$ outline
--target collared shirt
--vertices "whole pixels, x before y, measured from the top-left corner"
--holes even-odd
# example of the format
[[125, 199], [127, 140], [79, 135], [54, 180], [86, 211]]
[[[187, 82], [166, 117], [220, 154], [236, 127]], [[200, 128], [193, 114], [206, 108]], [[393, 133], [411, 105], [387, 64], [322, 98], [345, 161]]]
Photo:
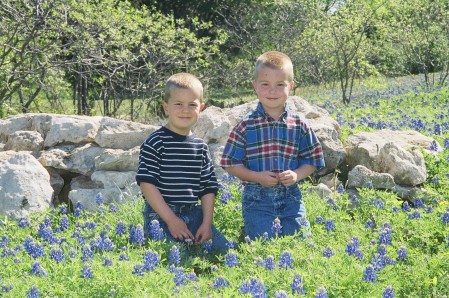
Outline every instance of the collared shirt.
[[315, 166], [319, 169], [325, 167], [324, 158], [321, 144], [315, 134], [308, 125], [297, 113], [293, 113], [287, 105], [285, 111], [278, 120], [274, 119], [265, 112], [261, 103], [259, 102], [256, 109], [245, 116], [233, 129], [230, 133], [229, 137], [224, 149], [220, 164], [224, 168], [234, 166], [244, 166], [251, 170], [259, 172], [266, 171], [281, 172], [287, 170], [295, 170], [302, 165], [306, 164]]

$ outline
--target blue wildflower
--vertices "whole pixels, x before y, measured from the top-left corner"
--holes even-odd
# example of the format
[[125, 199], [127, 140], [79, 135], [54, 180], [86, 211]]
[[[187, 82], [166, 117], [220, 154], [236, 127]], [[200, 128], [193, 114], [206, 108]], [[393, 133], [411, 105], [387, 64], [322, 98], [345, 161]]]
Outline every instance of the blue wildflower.
[[391, 234], [392, 230], [387, 226], [382, 227], [382, 228], [379, 233], [379, 244], [391, 244]]
[[434, 140], [433, 140], [430, 145], [430, 151], [436, 151], [434, 152], [438, 151], [439, 146], [437, 142]]
[[331, 247], [326, 247], [323, 252], [323, 256], [330, 258], [330, 257], [334, 255], [334, 253]]
[[119, 221], [116, 225], [115, 229], [115, 233], [119, 236], [124, 235], [126, 232], [126, 226], [123, 222]]
[[38, 276], [48, 276], [48, 272], [42, 267], [40, 262], [33, 262], [31, 266], [31, 274]]
[[368, 219], [366, 223], [365, 224], [365, 228], [374, 228], [376, 225], [375, 221], [373, 220], [375, 219]]
[[335, 232], [335, 224], [333, 220], [331, 219], [327, 219], [325, 225], [325, 230], [328, 231]]
[[406, 247], [401, 246], [398, 250], [397, 252], [398, 256], [396, 260], [398, 261], [405, 262], [408, 258], [408, 252]]
[[448, 225], [449, 223], [449, 208], [447, 210], [446, 208], [445, 214], [444, 212], [441, 216], [441, 219], [444, 225]]
[[212, 252], [212, 245], [213, 243], [211, 239], [210, 240], [203, 242], [202, 247], [204, 253], [207, 254], [211, 252]]
[[81, 258], [83, 262], [86, 262], [90, 259], [94, 259], [93, 258], [94, 253], [89, 244], [85, 244], [82, 248], [82, 256]]
[[336, 189], [338, 193], [343, 193], [345, 190], [344, 186], [341, 184], [336, 188], [338, 189]]
[[107, 257], [103, 257], [103, 261], [102, 266], [106, 267], [108, 266], [112, 266], [112, 261], [111, 259]]
[[291, 268], [292, 270], [293, 266], [293, 260], [291, 252], [285, 251], [283, 252], [282, 252], [278, 263], [278, 267], [286, 269]]
[[82, 213], [82, 209], [78, 208], [75, 208], [74, 212], [74, 216], [77, 217], [81, 217]]
[[185, 285], [187, 281], [187, 276], [185, 273], [185, 272], [184, 268], [180, 267], [177, 267], [173, 265], [171, 265], [168, 269], [168, 271], [175, 274], [173, 280], [176, 286], [178, 286]]
[[86, 265], [81, 269], [81, 278], [92, 278], [93, 276], [93, 271], [90, 266]]
[[216, 278], [213, 285], [212, 286], [213, 288], [228, 287], [229, 285], [227, 281], [224, 277], [221, 276]]
[[436, 177], [432, 177], [431, 181], [432, 181], [433, 184], [438, 185], [439, 183], [439, 179]]
[[66, 204], [61, 204], [59, 207], [59, 213], [62, 214], [68, 214], [68, 208]]
[[294, 275], [291, 285], [292, 293], [295, 294], [305, 294], [306, 292], [304, 288], [304, 283], [303, 278], [301, 274], [298, 273]]
[[320, 216], [316, 216], [316, 222], [317, 224], [321, 224], [324, 223], [324, 219]]
[[316, 293], [315, 298], [327, 298], [328, 296], [327, 290], [323, 287], [319, 287], [316, 291]]
[[368, 281], [374, 283], [376, 282], [377, 276], [375, 272], [374, 267], [370, 264], [371, 265], [367, 265], [366, 270], [365, 268], [363, 280]]
[[404, 202], [403, 202], [402, 206], [402, 210], [406, 212], [410, 212], [411, 210], [411, 208], [408, 202], [406, 201]]
[[400, 212], [400, 208], [396, 206], [394, 206], [391, 211], [392, 213], [396, 213]]
[[418, 198], [419, 199], [417, 199], [413, 202], [413, 206], [416, 208], [422, 208], [424, 207], [424, 203], [423, 200]]
[[50, 259], [55, 260], [57, 264], [58, 263], [65, 260], [64, 252], [63, 251], [60, 247], [54, 246], [53, 246], [49, 254]]
[[24, 244], [25, 250], [29, 255], [35, 259], [41, 257], [45, 256], [44, 249], [42, 245], [38, 242], [35, 242], [33, 238], [30, 236], [26, 236], [28, 237], [24, 240]]
[[372, 205], [380, 209], [384, 209], [385, 207], [384, 205], [384, 201], [380, 198], [375, 198], [377, 199], [373, 199], [371, 202]]
[[69, 225], [69, 220], [67, 215], [63, 215], [60, 219], [59, 224], [59, 230], [62, 231], [66, 231], [64, 230], [68, 229]]
[[131, 226], [129, 230], [129, 242], [133, 244], [137, 244], [140, 245], [144, 243], [144, 233], [143, 228], [141, 224], [137, 224], [136, 226]]
[[9, 242], [9, 240], [8, 236], [4, 235], [3, 234], [0, 240], [0, 247], [7, 247]]
[[104, 203], [104, 199], [102, 194], [101, 193], [97, 193], [99, 194], [96, 194], [95, 199], [97, 205], [100, 205]]
[[229, 251], [225, 256], [225, 261], [224, 265], [228, 267], [233, 267], [238, 265], [238, 259], [236, 253], [232, 251]]
[[149, 271], [150, 270], [152, 271], [156, 269], [156, 268], [160, 263], [160, 259], [159, 255], [155, 252], [151, 250], [147, 250], [149, 251], [145, 251], [143, 259], [144, 267], [145, 271]]
[[164, 234], [163, 230], [160, 226], [160, 224], [158, 220], [155, 219], [151, 221], [150, 226], [150, 230], [149, 235], [152, 240], [156, 241], [160, 241], [164, 239]]
[[118, 208], [114, 203], [110, 203], [109, 206], [109, 212], [112, 213], [116, 213], [118, 212]]
[[265, 268], [269, 270], [274, 270], [275, 268], [275, 261], [273, 256], [269, 255], [269, 257], [268, 255], [264, 261], [263, 259], [262, 266]]
[[30, 224], [29, 219], [25, 217], [23, 217], [19, 219], [18, 224], [19, 227], [24, 228], [28, 227]]
[[169, 264], [178, 265], [180, 264], [181, 258], [180, 251], [178, 247], [174, 245], [170, 250], [169, 255]]
[[132, 274], [134, 274], [140, 276], [144, 276], [144, 271], [145, 273], [144, 267], [145, 266], [141, 264], [137, 264], [133, 266], [134, 270], [133, 269]]
[[394, 298], [395, 295], [392, 286], [387, 286], [382, 294], [382, 297], [385, 298]]
[[272, 228], [271, 228], [273, 233], [276, 234], [281, 234], [282, 232], [282, 226], [279, 218], [275, 218], [272, 223]]
[[254, 277], [253, 277], [249, 280], [244, 281], [240, 287], [240, 293], [245, 294], [250, 294], [254, 297], [263, 298], [267, 298], [268, 296], [266, 293], [266, 288], [263, 282], [263, 281], [260, 280]]
[[420, 211], [418, 210], [414, 210], [412, 213], [408, 214], [407, 219], [417, 219], [422, 218], [421, 215]]
[[228, 202], [232, 197], [232, 196], [229, 189], [227, 185], [221, 184], [220, 184], [222, 191], [220, 199], [220, 202], [223, 204], [227, 204]]
[[449, 138], [445, 138], [444, 141], [444, 147], [445, 149], [449, 149]]
[[39, 296], [40, 291], [39, 291], [38, 287], [33, 285], [27, 293], [27, 298], [38, 298]]
[[130, 260], [129, 256], [125, 253], [121, 253], [119, 257], [119, 261], [130, 261]]

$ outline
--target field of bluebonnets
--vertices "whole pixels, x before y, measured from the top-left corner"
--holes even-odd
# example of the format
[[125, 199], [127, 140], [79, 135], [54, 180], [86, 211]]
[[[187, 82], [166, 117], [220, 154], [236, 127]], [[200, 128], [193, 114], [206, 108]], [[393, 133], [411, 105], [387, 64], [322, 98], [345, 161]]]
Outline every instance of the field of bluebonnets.
[[[99, 212], [87, 212], [81, 205], [69, 206], [62, 205], [42, 214], [37, 214], [17, 221], [3, 218], [0, 223], [0, 297], [139, 297], [231, 297], [239, 296], [272, 297], [448, 297], [449, 287], [449, 86], [428, 89], [419, 88], [419, 78], [408, 77], [403, 79], [377, 80], [357, 87], [353, 101], [349, 106], [342, 105], [336, 92], [304, 90], [303, 97], [328, 110], [341, 124], [344, 138], [352, 133], [384, 129], [413, 129], [435, 138], [445, 150], [438, 155], [426, 154], [428, 179], [422, 186], [427, 193], [413, 203], [400, 201], [394, 194], [369, 188], [360, 189], [360, 198], [349, 197], [341, 186], [330, 198], [322, 199], [308, 191], [303, 192], [311, 228], [311, 237], [305, 239], [295, 236], [266, 240], [249, 241], [241, 236], [242, 221], [240, 208], [241, 184], [228, 177], [222, 180], [216, 206], [215, 224], [231, 240], [228, 254], [216, 256], [209, 253], [207, 245], [200, 248], [165, 243], [158, 233], [158, 223], [154, 221], [154, 229], [150, 239], [144, 239], [142, 229], [142, 198], [131, 198], [129, 203], [122, 205], [104, 205], [98, 196]], [[311, 184], [305, 182], [299, 186], [304, 190]], [[274, 228], [282, 235], [282, 228], [274, 224]]]

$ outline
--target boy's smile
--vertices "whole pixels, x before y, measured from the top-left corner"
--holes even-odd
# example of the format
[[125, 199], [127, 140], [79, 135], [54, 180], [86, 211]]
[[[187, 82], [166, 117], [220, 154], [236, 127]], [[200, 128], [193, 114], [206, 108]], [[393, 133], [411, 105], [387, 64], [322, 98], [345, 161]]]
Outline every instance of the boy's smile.
[[259, 100], [263, 106], [265, 111], [272, 117], [277, 120], [284, 110], [285, 104], [291, 90], [293, 89], [294, 83], [289, 80], [289, 76], [286, 71], [279, 69], [275, 69], [268, 67], [263, 67], [258, 72], [256, 80], [253, 81], [253, 85]]

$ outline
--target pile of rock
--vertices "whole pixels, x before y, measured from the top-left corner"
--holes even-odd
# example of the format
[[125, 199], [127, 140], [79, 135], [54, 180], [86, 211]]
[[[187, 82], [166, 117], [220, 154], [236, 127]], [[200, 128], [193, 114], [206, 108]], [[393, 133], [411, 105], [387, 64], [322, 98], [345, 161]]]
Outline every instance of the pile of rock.
[[[139, 146], [158, 126], [148, 125], [105, 117], [97, 117], [44, 114], [24, 114], [0, 121], [0, 214], [5, 214], [13, 218], [23, 217], [32, 212], [41, 211], [60, 202], [80, 202], [87, 208], [92, 210], [96, 208], [95, 196], [101, 194], [105, 202], [125, 200], [130, 197], [139, 195], [139, 189], [134, 180], [138, 162]], [[336, 169], [348, 176], [346, 188], [364, 187], [369, 183], [375, 188], [394, 190], [400, 194], [408, 194], [410, 189], [426, 181], [426, 168], [420, 149], [429, 150], [432, 145], [434, 153], [441, 152], [441, 148], [433, 139], [412, 131], [394, 131], [384, 130], [373, 133], [360, 133], [349, 136], [343, 145], [339, 125], [325, 110], [309, 104], [299, 97], [292, 97], [288, 100], [294, 108], [307, 119], [323, 145], [326, 167], [315, 174], [314, 178], [322, 183], [316, 187], [316, 191], [326, 196], [333, 192], [339, 182], [335, 178]], [[202, 112], [194, 131], [209, 144], [219, 178], [225, 172], [217, 165], [230, 130], [247, 112], [255, 107], [258, 102], [254, 101], [232, 108], [219, 108], [211, 106]]]

